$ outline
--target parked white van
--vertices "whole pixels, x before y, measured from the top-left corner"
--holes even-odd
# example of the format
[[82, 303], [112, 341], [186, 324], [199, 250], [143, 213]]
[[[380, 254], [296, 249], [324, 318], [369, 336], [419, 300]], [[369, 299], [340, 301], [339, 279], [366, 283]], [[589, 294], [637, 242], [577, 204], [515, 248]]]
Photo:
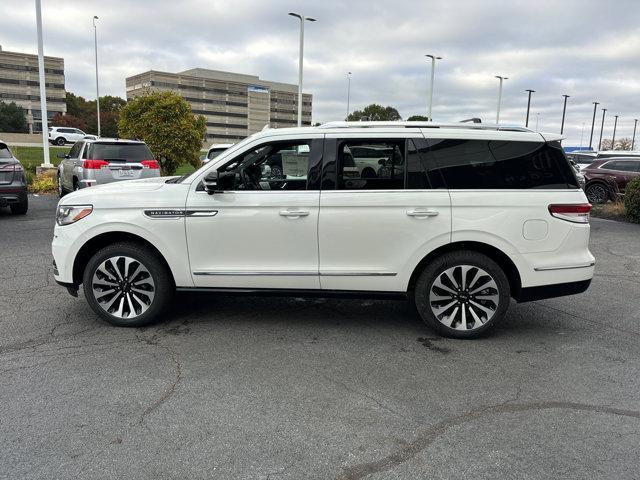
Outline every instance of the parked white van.
[[[522, 301], [579, 293], [587, 290], [594, 272], [594, 258], [588, 249], [590, 208], [555, 134], [537, 133], [524, 128], [491, 125], [408, 122], [336, 122], [317, 127], [266, 130], [239, 142], [190, 175], [115, 183], [71, 193], [59, 201], [52, 248], [56, 280], [76, 295], [81, 284], [90, 307], [106, 321], [119, 326], [143, 326], [155, 320], [167, 307], [175, 290], [188, 290], [255, 294], [396, 297], [414, 300], [421, 319], [442, 335], [473, 338], [487, 331], [504, 317], [511, 298]], [[379, 170], [358, 176], [352, 168], [354, 151], [362, 147], [375, 152]], [[273, 176], [268, 166], [275, 157], [281, 159], [282, 175]]]

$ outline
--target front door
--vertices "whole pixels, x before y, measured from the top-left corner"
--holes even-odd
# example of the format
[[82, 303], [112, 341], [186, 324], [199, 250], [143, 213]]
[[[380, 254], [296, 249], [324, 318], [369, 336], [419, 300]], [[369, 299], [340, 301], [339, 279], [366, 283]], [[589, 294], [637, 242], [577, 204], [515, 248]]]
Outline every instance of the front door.
[[[211, 288], [270, 289], [319, 289], [317, 231], [319, 208], [319, 172], [322, 160], [323, 134], [311, 134], [303, 140], [284, 135], [275, 140], [256, 140], [236, 154], [225, 155], [194, 181], [187, 199], [186, 230], [191, 270], [195, 287]], [[231, 190], [210, 195], [202, 189], [201, 179], [212, 169], [235, 172], [236, 177], [235, 186]]]
[[[320, 278], [322, 290], [379, 291], [399, 292], [406, 291], [412, 271], [424, 256], [432, 250], [449, 242], [451, 231], [451, 206], [449, 194], [442, 183], [429, 177], [429, 169], [418, 150], [425, 142], [420, 130], [399, 132], [395, 129], [386, 136], [359, 134], [328, 135], [325, 147], [325, 171], [322, 183], [319, 226]], [[335, 167], [329, 160], [335, 155]]]

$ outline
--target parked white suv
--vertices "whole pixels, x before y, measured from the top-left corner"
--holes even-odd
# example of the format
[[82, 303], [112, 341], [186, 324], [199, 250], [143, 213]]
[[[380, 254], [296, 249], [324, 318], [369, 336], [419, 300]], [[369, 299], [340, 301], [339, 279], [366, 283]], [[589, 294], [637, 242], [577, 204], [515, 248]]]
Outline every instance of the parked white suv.
[[76, 128], [68, 127], [49, 127], [48, 138], [50, 143], [61, 146], [65, 145], [67, 143], [74, 143], [84, 138], [87, 134], [81, 130]]
[[[189, 176], [115, 183], [72, 193], [60, 200], [52, 247], [56, 280], [75, 294], [82, 283], [87, 301], [96, 313], [116, 326], [140, 326], [154, 321], [167, 307], [175, 290], [294, 295], [333, 295], [413, 298], [423, 321], [443, 335], [472, 338], [487, 331], [504, 317], [511, 298], [522, 301], [579, 293], [587, 289], [594, 273], [594, 259], [588, 248], [590, 207], [554, 134], [539, 134], [523, 128], [463, 124], [338, 122], [311, 128], [266, 130], [243, 140]], [[352, 151], [361, 145], [385, 155], [375, 176], [355, 176], [344, 168]], [[284, 175], [275, 178], [267, 166], [273, 158], [280, 158]]]

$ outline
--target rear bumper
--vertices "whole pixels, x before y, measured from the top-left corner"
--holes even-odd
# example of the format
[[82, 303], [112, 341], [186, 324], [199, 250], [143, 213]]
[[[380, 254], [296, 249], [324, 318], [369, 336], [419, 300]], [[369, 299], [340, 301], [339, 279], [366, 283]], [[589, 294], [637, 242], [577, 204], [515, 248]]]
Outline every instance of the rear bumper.
[[2, 207], [17, 203], [21, 203], [27, 200], [27, 189], [26, 185], [22, 184], [15, 184], [15, 183], [11, 185], [0, 185], [0, 207]]
[[589, 287], [591, 283], [591, 279], [579, 281], [557, 284], [523, 288], [513, 298], [518, 302], [525, 302], [545, 299], [564, 296], [577, 294], [585, 292]]

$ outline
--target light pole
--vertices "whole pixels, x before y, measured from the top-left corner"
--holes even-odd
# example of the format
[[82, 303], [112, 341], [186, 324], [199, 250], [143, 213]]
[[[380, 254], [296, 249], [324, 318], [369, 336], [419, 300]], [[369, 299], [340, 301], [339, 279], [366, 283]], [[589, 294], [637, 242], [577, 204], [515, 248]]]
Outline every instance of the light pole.
[[631, 149], [633, 152], [635, 143], [636, 130], [638, 119], [634, 119], [634, 127], [632, 139]]
[[96, 87], [96, 95], [97, 117], [97, 121], [98, 137], [102, 136], [101, 135], [100, 114], [99, 94], [98, 71], [97, 41], [97, 33], [96, 20], [98, 20], [98, 16], [94, 16], [92, 20], [93, 24], [94, 32], [94, 41], [95, 63]]
[[302, 124], [302, 101], [303, 67], [304, 38], [304, 22], [307, 21], [313, 22], [317, 21], [313, 18], [304, 16], [305, 15], [301, 14], [290, 12], [289, 15], [298, 18], [300, 21], [300, 35], [299, 58], [299, 67], [298, 90], [298, 114], [297, 125], [299, 128]]
[[531, 97], [532, 93], [535, 93], [535, 90], [529, 89], [528, 89], [524, 91], [528, 92], [528, 98], [526, 116], [525, 127], [528, 127], [529, 119], [530, 107], [531, 101]]
[[593, 116], [592, 123], [590, 138], [589, 145], [589, 150], [592, 150], [592, 144], [594, 129], [595, 121], [596, 109], [598, 104], [599, 106], [599, 102], [593, 102], [594, 106]]
[[563, 133], [565, 118], [566, 109], [567, 103], [567, 99], [571, 96], [564, 94], [563, 93], [564, 100], [562, 117], [560, 134], [564, 134]]
[[538, 111], [536, 114], [536, 123], [535, 130], [537, 133], [539, 125], [539, 120], [540, 114]]
[[618, 117], [620, 116], [616, 115], [614, 117], [614, 126], [612, 140], [611, 149], [614, 150], [615, 150], [615, 140], [617, 125]]
[[347, 92], [347, 114], [346, 119], [348, 122], [348, 118], [350, 109], [350, 84], [352, 72], [347, 72], [348, 87]]
[[431, 58], [431, 67], [430, 88], [429, 93], [428, 116], [428, 121], [432, 121], [432, 110], [433, 92], [434, 86], [435, 64], [436, 60], [442, 59], [442, 57], [428, 54], [424, 56]]
[[497, 107], [496, 124], [500, 124], [499, 123], [501, 104], [502, 95], [503, 81], [508, 79], [508, 77], [502, 76], [496, 76], [494, 77], [499, 79], [499, 83], [498, 102]]
[[605, 118], [605, 115], [607, 110], [608, 109], [604, 108], [601, 110], [603, 111], [601, 127], [600, 136], [598, 146], [598, 150], [601, 150], [601, 146], [603, 134], [603, 130]]
[[584, 133], [585, 122], [583, 122], [582, 125], [581, 135], [580, 146], [580, 150], [582, 150], [583, 141]]
[[43, 42], [42, 27], [41, 2], [40, 0], [35, 0], [37, 31], [38, 53], [38, 63], [39, 81], [41, 116], [41, 124], [43, 144], [43, 153], [44, 157], [42, 166], [49, 169], [51, 166], [49, 155], [48, 128], [48, 123], [46, 97], [45, 69], [44, 66]]

